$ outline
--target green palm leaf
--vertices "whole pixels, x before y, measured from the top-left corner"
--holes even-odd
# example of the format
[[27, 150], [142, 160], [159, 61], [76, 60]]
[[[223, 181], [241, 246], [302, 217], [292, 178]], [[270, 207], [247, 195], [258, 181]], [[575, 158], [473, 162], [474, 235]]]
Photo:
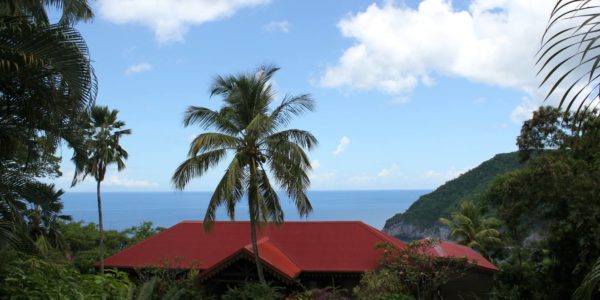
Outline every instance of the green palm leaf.
[[546, 99], [562, 91], [561, 87], [566, 90], [560, 97], [560, 107], [566, 106], [566, 111], [570, 111], [577, 102], [576, 116], [582, 110], [587, 111], [600, 93], [600, 76], [598, 76], [600, 64], [600, 6], [589, 0], [558, 0], [551, 14], [550, 19], [543, 37], [537, 61], [539, 68], [538, 74], [545, 74], [541, 85], [550, 84], [550, 88], [547, 94]]

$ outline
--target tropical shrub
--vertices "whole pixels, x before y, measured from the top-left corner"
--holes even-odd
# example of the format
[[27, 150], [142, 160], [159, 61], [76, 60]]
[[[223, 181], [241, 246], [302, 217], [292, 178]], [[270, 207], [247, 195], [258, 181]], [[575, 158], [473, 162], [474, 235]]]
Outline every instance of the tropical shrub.
[[131, 285], [125, 273], [111, 270], [103, 275], [81, 274], [74, 268], [68, 265], [50, 263], [35, 257], [21, 257], [16, 259], [3, 269], [0, 278], [0, 298], [5, 299], [122, 299], [126, 297]]
[[346, 300], [350, 299], [342, 294], [346, 291], [342, 289], [338, 289], [334, 287], [325, 287], [327, 288], [316, 289], [318, 288], [308, 290], [303, 292], [294, 294], [286, 299], [301, 300]]
[[374, 299], [378, 300], [413, 299], [413, 296], [408, 295], [409, 291], [398, 274], [389, 268], [383, 268], [377, 271], [365, 273], [361, 279], [360, 283], [353, 291], [358, 300], [367, 300]]
[[568, 299], [585, 278], [600, 255], [600, 204], [600, 154], [600, 119], [596, 111], [581, 113], [576, 120], [570, 112], [563, 112], [556, 108], [543, 107], [534, 113], [532, 118], [523, 124], [517, 143], [527, 163], [525, 168], [499, 176], [490, 187], [485, 199], [490, 209], [502, 223], [502, 233], [507, 243], [508, 258], [503, 259], [501, 266], [503, 272], [498, 276], [497, 299]]
[[278, 300], [284, 298], [280, 288], [271, 286], [267, 284], [263, 284], [254, 282], [246, 282], [238, 286], [231, 288], [222, 296], [222, 300]]
[[355, 295], [360, 299], [411, 299], [411, 297], [418, 299], [434, 299], [436, 291], [444, 284], [453, 279], [462, 277], [467, 269], [473, 265], [464, 258], [440, 258], [431, 255], [427, 252], [439, 242], [434, 239], [411, 242], [401, 249], [387, 244], [377, 245], [383, 252], [379, 264], [378, 270], [364, 275], [359, 285], [354, 290]]

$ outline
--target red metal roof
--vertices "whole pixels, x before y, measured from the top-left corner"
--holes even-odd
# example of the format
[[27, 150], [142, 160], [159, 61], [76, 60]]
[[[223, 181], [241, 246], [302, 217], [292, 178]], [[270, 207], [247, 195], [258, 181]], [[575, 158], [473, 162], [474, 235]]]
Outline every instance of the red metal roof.
[[498, 268], [482, 256], [481, 254], [469, 247], [446, 241], [442, 241], [440, 240], [438, 244], [428, 251], [431, 254], [440, 257], [465, 258], [470, 262], [475, 263], [478, 267], [489, 270], [494, 271], [500, 271]]
[[[388, 243], [398, 247], [405, 247], [402, 242], [366, 224], [356, 221], [330, 222], [286, 222], [278, 226], [270, 224], [263, 227], [257, 233], [260, 259], [288, 280], [297, 277], [302, 271], [323, 272], [361, 272], [373, 270], [377, 267], [381, 251], [374, 248], [378, 243]], [[109, 267], [145, 267], [196, 268], [204, 270], [207, 274], [217, 270], [229, 260], [244, 254], [253, 255], [250, 239], [250, 222], [215, 222], [210, 232], [205, 232], [201, 222], [193, 221], [184, 221], [154, 236], [149, 238], [106, 259], [104, 264]], [[448, 250], [442, 247], [446, 253], [462, 254], [492, 269], [496, 268], [474, 251], [453, 252], [451, 245]]]
[[[403, 243], [362, 222], [285, 222], [279, 226], [267, 225], [258, 231], [258, 239], [267, 238], [259, 246], [259, 256], [266, 262], [276, 267], [291, 277], [296, 275], [301, 271], [319, 271], [362, 272], [375, 269], [381, 252], [374, 247], [379, 243], [388, 243], [403, 248]], [[160, 233], [114, 255], [105, 260], [105, 265], [113, 267], [140, 267], [157, 266], [161, 267], [209, 269], [224, 259], [244, 248], [250, 250], [250, 222], [216, 222], [210, 232], [204, 232], [201, 222], [191, 221], [184, 221]]]

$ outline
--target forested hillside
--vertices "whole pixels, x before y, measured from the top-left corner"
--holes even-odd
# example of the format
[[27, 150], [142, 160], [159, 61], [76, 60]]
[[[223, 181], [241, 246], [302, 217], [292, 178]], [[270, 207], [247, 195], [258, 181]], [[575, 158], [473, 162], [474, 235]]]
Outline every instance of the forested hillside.
[[406, 212], [397, 214], [387, 220], [383, 230], [388, 233], [405, 240], [419, 239], [425, 236], [439, 236], [444, 237], [446, 233], [440, 231], [439, 218], [448, 216], [450, 211], [458, 207], [459, 203], [463, 200], [468, 199], [473, 199], [485, 192], [492, 181], [496, 176], [522, 167], [519, 161], [517, 152], [497, 154], [491, 159], [468, 171], [457, 178], [447, 182], [432, 192], [422, 196], [414, 203], [410, 207]]

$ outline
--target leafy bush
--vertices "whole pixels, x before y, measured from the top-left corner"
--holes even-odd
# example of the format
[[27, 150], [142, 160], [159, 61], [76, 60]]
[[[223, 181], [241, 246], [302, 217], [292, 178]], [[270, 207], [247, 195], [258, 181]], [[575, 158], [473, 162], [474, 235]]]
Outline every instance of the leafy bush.
[[415, 241], [407, 244], [405, 248], [399, 249], [388, 244], [382, 244], [377, 247], [383, 250], [377, 271], [364, 274], [359, 285], [354, 290], [355, 295], [360, 299], [414, 299], [434, 299], [435, 292], [444, 284], [450, 280], [463, 276], [465, 271], [473, 265], [465, 259], [453, 258], [439, 258], [431, 255], [427, 252], [438, 243], [434, 238], [421, 241]]
[[103, 276], [90, 274], [82, 275], [73, 267], [59, 264], [55, 264], [33, 257], [16, 259], [4, 269], [0, 278], [0, 298], [5, 299], [121, 299], [125, 298], [131, 285], [125, 273], [117, 271], [109, 271]]
[[222, 296], [222, 300], [278, 300], [284, 298], [279, 288], [270, 286], [259, 283], [250, 282], [246, 282], [236, 287], [231, 288]]
[[396, 272], [390, 269], [384, 268], [375, 272], [368, 272], [364, 274], [358, 286], [354, 288], [354, 293], [357, 298], [361, 300], [368, 300], [372, 299], [383, 300], [410, 299], [414, 299], [410, 296], [406, 296], [408, 289]]
[[348, 300], [349, 298], [343, 295], [344, 290], [328, 287], [327, 288], [317, 289], [313, 289], [291, 295], [288, 299], [299, 300]]
[[197, 279], [199, 271], [195, 269], [189, 270], [176, 269], [177, 264], [165, 264], [165, 268], [151, 268], [137, 269], [136, 278], [143, 282], [156, 282], [153, 284], [157, 294], [162, 295], [171, 290], [181, 290], [181, 299], [208, 299], [204, 287]]

